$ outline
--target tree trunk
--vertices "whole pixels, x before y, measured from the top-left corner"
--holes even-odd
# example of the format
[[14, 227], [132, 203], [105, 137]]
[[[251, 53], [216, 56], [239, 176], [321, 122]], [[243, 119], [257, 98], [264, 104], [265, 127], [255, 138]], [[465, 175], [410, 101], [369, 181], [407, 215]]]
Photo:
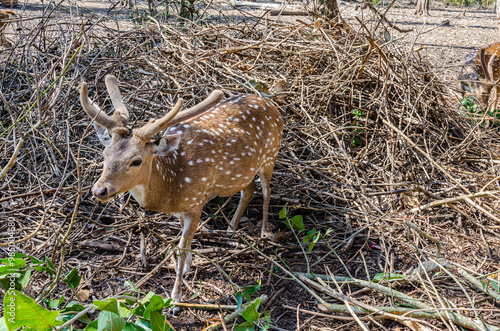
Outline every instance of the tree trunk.
[[429, 0], [418, 0], [416, 5], [414, 15], [419, 16], [428, 16], [429, 14]]
[[338, 5], [337, 0], [324, 0], [325, 8], [325, 16], [329, 19], [335, 20], [336, 21], [340, 21], [340, 13]]

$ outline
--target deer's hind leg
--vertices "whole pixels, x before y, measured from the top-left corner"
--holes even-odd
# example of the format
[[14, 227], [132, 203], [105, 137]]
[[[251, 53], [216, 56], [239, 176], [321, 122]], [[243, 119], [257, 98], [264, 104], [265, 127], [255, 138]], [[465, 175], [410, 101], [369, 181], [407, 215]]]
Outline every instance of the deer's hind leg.
[[261, 233], [261, 237], [264, 237], [270, 235], [270, 232], [268, 222], [268, 212], [271, 192], [270, 185], [273, 171], [276, 159], [275, 156], [273, 161], [267, 162], [258, 170], [258, 174], [261, 181], [262, 190], [263, 198], [263, 219]]
[[231, 221], [230, 226], [228, 230], [236, 230], [238, 226], [242, 216], [250, 201], [255, 190], [255, 183], [253, 179], [252, 180], [248, 186], [244, 188], [241, 192], [241, 197], [236, 211]]

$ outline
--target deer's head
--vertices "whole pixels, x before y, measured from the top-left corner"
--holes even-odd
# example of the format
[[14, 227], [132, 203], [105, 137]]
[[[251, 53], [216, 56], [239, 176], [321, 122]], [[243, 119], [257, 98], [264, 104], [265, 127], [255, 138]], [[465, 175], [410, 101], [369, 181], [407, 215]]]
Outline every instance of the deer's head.
[[169, 127], [199, 114], [219, 102], [223, 96], [222, 92], [214, 91], [208, 99], [198, 105], [178, 114], [184, 100], [179, 99], [173, 109], [160, 119], [151, 119], [145, 126], [132, 130], [127, 128], [129, 115], [119, 90], [117, 79], [109, 74], [105, 79], [106, 86], [115, 110], [112, 116], [105, 114], [88, 98], [87, 85], [84, 81], [81, 86], [80, 99], [83, 109], [94, 121], [94, 126], [97, 132], [99, 139], [105, 147], [103, 154], [104, 162], [102, 175], [92, 188], [93, 195], [101, 201], [108, 201], [116, 195], [130, 190], [136, 186], [148, 183], [150, 178], [153, 158], [158, 155], [163, 156], [173, 152], [177, 147], [181, 137], [174, 135], [166, 135], [152, 142], [152, 137], [157, 133]]

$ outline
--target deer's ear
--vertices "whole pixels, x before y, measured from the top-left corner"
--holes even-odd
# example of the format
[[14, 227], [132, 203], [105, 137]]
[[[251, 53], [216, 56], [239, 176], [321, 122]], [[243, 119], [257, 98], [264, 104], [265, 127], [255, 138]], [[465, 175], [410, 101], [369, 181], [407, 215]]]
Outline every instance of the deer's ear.
[[155, 155], [162, 156], [163, 156], [177, 149], [181, 139], [180, 135], [176, 134], [174, 135], [168, 135], [163, 137], [157, 141], [153, 143], [153, 148], [155, 152]]
[[110, 135], [108, 129], [94, 121], [93, 124], [99, 139], [101, 142], [105, 147], [109, 145], [110, 144], [112, 140]]

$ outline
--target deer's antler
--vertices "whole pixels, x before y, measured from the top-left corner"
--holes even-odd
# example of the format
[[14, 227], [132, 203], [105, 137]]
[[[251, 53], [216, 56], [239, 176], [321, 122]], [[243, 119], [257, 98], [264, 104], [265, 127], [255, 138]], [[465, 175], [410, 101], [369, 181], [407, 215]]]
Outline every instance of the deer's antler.
[[88, 96], [87, 84], [86, 82], [82, 82], [80, 90], [80, 101], [85, 112], [99, 124], [110, 131], [115, 128], [120, 127], [126, 127], [128, 123], [129, 114], [122, 100], [121, 94], [120, 94], [116, 77], [109, 75], [106, 78], [106, 85], [113, 104], [116, 109], [112, 116], [109, 116], [90, 100]]

